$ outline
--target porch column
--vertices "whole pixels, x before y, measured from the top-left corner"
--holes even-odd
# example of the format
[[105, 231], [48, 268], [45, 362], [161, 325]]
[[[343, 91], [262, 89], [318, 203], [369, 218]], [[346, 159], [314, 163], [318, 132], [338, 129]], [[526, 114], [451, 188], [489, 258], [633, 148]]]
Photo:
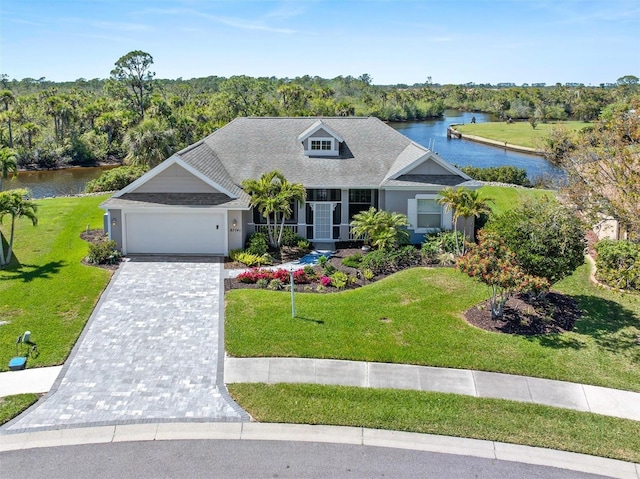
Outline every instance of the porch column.
[[339, 240], [344, 241], [349, 241], [349, 189], [341, 189], [341, 217], [340, 232], [340, 236]]
[[297, 233], [300, 237], [307, 238], [306, 217], [306, 203], [301, 203], [296, 201], [298, 212], [297, 216], [298, 220], [297, 229]]

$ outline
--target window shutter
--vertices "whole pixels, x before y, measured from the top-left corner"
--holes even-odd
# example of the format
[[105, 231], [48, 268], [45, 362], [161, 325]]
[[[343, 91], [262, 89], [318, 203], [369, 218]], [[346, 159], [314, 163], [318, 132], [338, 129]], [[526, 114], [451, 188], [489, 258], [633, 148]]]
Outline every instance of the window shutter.
[[452, 215], [452, 211], [451, 208], [444, 208], [443, 206], [442, 219], [442, 228], [445, 230], [449, 230], [453, 229]]
[[409, 229], [417, 229], [417, 199], [408, 199], [407, 210], [407, 214], [408, 220], [410, 224]]

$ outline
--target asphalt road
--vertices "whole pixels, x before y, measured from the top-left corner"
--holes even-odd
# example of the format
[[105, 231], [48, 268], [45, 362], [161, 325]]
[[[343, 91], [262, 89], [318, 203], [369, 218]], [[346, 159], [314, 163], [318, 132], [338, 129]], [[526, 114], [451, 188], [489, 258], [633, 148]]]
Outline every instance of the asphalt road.
[[153, 441], [112, 443], [30, 449], [0, 453], [0, 478], [37, 478], [58, 479], [89, 478], [93, 479], [108, 478], [253, 478], [385, 478], [492, 479], [496, 478], [547, 479], [582, 479], [603, 477], [548, 467], [463, 456], [406, 450], [363, 446], [273, 441], [249, 441], [190, 440], [186, 441]]

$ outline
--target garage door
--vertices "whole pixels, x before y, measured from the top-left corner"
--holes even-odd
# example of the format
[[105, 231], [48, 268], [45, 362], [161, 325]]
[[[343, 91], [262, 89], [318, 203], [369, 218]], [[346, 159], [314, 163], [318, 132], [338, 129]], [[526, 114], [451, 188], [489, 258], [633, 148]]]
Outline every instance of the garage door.
[[129, 213], [125, 214], [126, 222], [126, 239], [125, 246], [127, 254], [139, 253], [154, 254], [225, 254], [225, 248], [224, 236], [226, 229], [224, 225], [224, 217], [223, 213], [199, 212], [189, 212], [180, 213]]

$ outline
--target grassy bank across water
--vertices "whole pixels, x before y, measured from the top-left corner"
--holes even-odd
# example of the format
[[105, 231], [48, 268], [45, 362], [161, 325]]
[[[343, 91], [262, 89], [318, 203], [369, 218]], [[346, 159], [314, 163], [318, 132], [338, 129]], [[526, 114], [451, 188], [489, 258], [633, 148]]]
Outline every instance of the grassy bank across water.
[[535, 129], [531, 126], [529, 122], [513, 122], [515, 123], [499, 122], [493, 122], [457, 125], [453, 128], [465, 136], [470, 135], [497, 142], [502, 145], [506, 144], [539, 150], [543, 148], [543, 139], [548, 136], [553, 128], [561, 127], [570, 130], [577, 131], [590, 125], [589, 123], [578, 121], [571, 121], [552, 123], [538, 123]]

